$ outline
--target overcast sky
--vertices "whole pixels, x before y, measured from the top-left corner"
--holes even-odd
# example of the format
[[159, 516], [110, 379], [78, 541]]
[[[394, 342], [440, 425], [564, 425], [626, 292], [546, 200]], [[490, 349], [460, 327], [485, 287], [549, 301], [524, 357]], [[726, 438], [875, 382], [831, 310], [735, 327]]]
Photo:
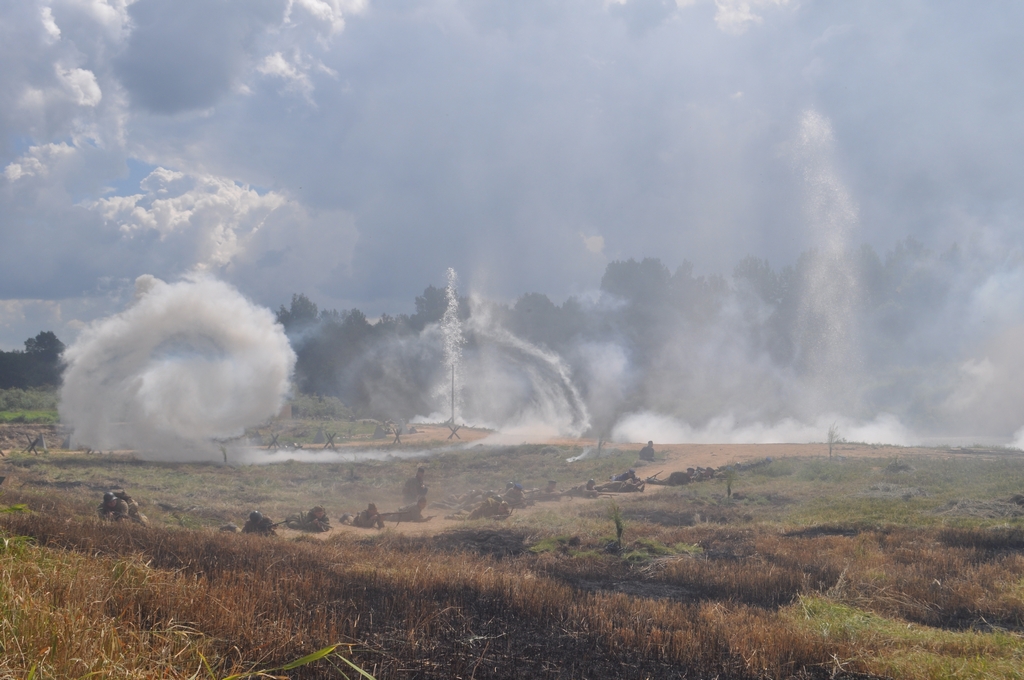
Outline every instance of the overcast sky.
[[84, 323], [123, 307], [136, 276], [149, 273], [170, 281], [197, 268], [216, 273], [256, 302], [273, 308], [303, 291], [323, 307], [358, 308], [369, 314], [412, 312], [413, 298], [454, 266], [466, 288], [502, 300], [537, 290], [557, 301], [596, 289], [609, 260], [655, 256], [673, 269], [688, 258], [698, 273], [730, 273], [738, 258], [751, 253], [783, 266], [817, 241], [796, 147], [808, 111], [832, 126], [831, 164], [856, 213], [847, 240], [883, 251], [910, 235], [939, 251], [956, 242], [1021, 259], [1024, 177], [1023, 4], [1016, 2], [721, 0], [517, 0], [513, 2], [427, 0], [0, 0], [0, 348], [21, 348], [24, 339], [49, 328], [69, 342]]

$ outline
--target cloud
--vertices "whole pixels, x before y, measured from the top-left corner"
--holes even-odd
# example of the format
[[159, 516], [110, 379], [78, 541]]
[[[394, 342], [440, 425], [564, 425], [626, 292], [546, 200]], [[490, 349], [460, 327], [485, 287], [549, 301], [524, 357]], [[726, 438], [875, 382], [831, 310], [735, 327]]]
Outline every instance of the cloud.
[[153, 112], [170, 114], [211, 106], [230, 91], [252, 60], [259, 36], [279, 19], [284, 9], [283, 3], [273, 0], [230, 0], [215, 3], [193, 0], [162, 2], [155, 0], [141, 0], [128, 7], [132, 28], [125, 49], [115, 62], [116, 71], [134, 103]]
[[716, 11], [715, 22], [722, 31], [736, 35], [744, 33], [752, 24], [759, 24], [763, 22], [763, 16], [757, 12], [764, 8], [781, 7], [789, 4], [789, 0], [715, 0]]
[[49, 174], [51, 168], [62, 160], [74, 153], [74, 148], [63, 142], [58, 144], [48, 144], [36, 147], [31, 147], [27, 153], [5, 167], [4, 175], [9, 181], [14, 182], [24, 177], [30, 177]]
[[269, 55], [258, 65], [256, 70], [263, 75], [281, 79], [285, 82], [285, 89], [300, 94], [311, 104], [315, 105], [312, 95], [315, 88], [310, 72], [316, 71], [335, 78], [338, 74], [318, 60], [304, 55], [297, 50], [290, 61], [279, 51]]
[[330, 34], [341, 32], [345, 25], [344, 14], [358, 14], [365, 11], [368, 4], [367, 0], [289, 0], [285, 14], [285, 22], [290, 23], [294, 22], [293, 12], [297, 7], [316, 20], [328, 25]]
[[102, 93], [95, 76], [90, 70], [78, 68], [64, 69], [58, 66], [57, 74], [74, 102], [81, 106], [95, 107], [102, 99]]
[[40, 13], [43, 26], [47, 34], [54, 40], [59, 39], [61, 34], [60, 30], [55, 21], [52, 12], [52, 8], [45, 6], [40, 9]]

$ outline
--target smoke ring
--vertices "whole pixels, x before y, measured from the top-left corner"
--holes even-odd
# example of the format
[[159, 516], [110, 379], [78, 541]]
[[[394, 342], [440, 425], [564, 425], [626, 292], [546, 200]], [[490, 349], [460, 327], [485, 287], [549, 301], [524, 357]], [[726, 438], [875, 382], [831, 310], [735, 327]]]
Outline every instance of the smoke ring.
[[276, 414], [287, 396], [296, 359], [283, 330], [270, 311], [252, 304], [230, 285], [204, 275], [169, 284], [147, 275], [136, 280], [136, 299], [125, 311], [92, 323], [63, 355], [67, 366], [61, 393], [61, 419], [73, 427], [76, 442], [98, 448], [129, 447], [159, 458], [179, 459], [188, 450], [213, 449], [208, 440], [235, 436]]

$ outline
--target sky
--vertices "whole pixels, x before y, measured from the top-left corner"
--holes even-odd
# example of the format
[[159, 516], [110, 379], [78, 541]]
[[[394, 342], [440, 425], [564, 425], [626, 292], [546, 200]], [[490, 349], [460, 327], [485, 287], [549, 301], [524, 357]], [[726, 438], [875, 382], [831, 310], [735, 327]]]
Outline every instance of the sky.
[[301, 292], [326, 308], [359, 308], [370, 316], [412, 312], [414, 297], [454, 267], [467, 291], [506, 301], [536, 290], [558, 301], [595, 290], [609, 261], [656, 256], [672, 269], [689, 259], [698, 274], [725, 274], [746, 254], [784, 266], [821, 241], [820, 215], [809, 209], [801, 136], [812, 119], [831, 132], [826, 166], [848, 202], [844, 241], [884, 251], [910, 236], [939, 252], [955, 243], [1001, 262], [1021, 262], [1024, 174], [1024, 81], [1020, 78], [1024, 5], [1015, 2], [724, 0], [524, 0], [512, 3], [439, 0], [0, 0], [0, 349], [14, 349], [43, 329], [70, 343], [88, 323], [124, 308], [142, 274], [170, 281], [205, 273], [234, 285], [247, 299], [273, 309]]

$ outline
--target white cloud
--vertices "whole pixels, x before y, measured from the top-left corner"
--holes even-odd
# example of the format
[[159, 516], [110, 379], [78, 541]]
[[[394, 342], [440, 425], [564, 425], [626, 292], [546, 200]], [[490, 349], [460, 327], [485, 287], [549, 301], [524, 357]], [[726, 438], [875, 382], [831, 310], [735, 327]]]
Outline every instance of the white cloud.
[[128, 8], [138, 0], [68, 0], [67, 5], [73, 7], [91, 19], [93, 23], [103, 28], [111, 37], [118, 38], [123, 37], [124, 33], [130, 29], [131, 21]]
[[190, 176], [158, 167], [139, 185], [146, 193], [129, 196], [117, 196], [99, 200], [93, 205], [107, 222], [115, 223], [126, 237], [133, 238], [149, 231], [156, 232], [162, 241], [178, 232], [189, 232], [196, 245], [193, 266], [201, 269], [224, 266], [245, 249], [247, 241], [257, 232], [272, 213], [288, 203], [286, 197], [274, 192], [261, 194], [247, 186], [241, 186], [229, 180], [208, 175]]
[[295, 7], [299, 7], [315, 19], [328, 25], [331, 34], [341, 32], [345, 25], [344, 14], [358, 14], [364, 12], [368, 4], [367, 0], [288, 0], [288, 4], [285, 14], [285, 23], [293, 21], [293, 11]]
[[41, 19], [44, 29], [52, 40], [57, 40], [61, 37], [61, 32], [54, 19], [51, 8], [47, 6], [41, 7]]
[[74, 102], [81, 106], [94, 107], [99, 104], [102, 98], [102, 93], [93, 72], [86, 69], [76, 68], [65, 69], [57, 65], [56, 73]]
[[75, 149], [66, 143], [62, 142], [30, 147], [29, 151], [13, 162], [7, 165], [4, 170], [4, 175], [9, 181], [14, 182], [24, 177], [43, 176], [48, 175], [53, 167], [73, 156]]
[[716, 9], [715, 22], [722, 31], [733, 34], [743, 34], [751, 24], [759, 24], [763, 22], [763, 16], [758, 12], [763, 8], [781, 7], [789, 4], [789, 0], [715, 0]]
[[286, 81], [288, 87], [299, 92], [308, 97], [314, 89], [312, 82], [307, 74], [289, 61], [278, 51], [264, 58], [257, 68], [258, 72], [265, 75], [278, 77]]

